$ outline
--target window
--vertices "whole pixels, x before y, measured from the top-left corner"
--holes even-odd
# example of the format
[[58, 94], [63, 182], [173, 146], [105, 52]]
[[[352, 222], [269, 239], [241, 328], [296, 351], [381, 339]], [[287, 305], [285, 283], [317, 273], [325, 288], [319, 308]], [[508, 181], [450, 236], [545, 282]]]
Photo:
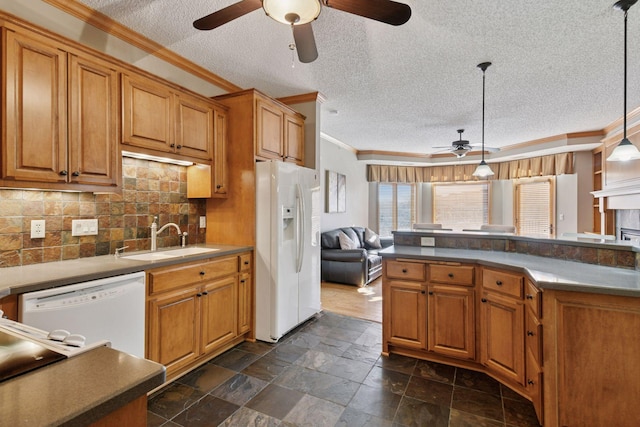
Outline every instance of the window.
[[389, 238], [394, 230], [411, 230], [412, 225], [415, 221], [416, 214], [415, 201], [416, 186], [412, 184], [386, 183], [378, 183], [378, 231], [379, 235]]
[[487, 224], [489, 217], [489, 185], [486, 181], [481, 183], [455, 184], [434, 184], [433, 189], [433, 223], [441, 223], [443, 227], [455, 230], [470, 229], [479, 229], [482, 224]]
[[555, 177], [548, 177], [543, 179], [537, 179], [517, 181], [515, 185], [516, 225], [517, 231], [519, 235], [532, 235], [546, 237], [553, 237], [555, 232], [553, 225], [553, 220], [555, 217]]

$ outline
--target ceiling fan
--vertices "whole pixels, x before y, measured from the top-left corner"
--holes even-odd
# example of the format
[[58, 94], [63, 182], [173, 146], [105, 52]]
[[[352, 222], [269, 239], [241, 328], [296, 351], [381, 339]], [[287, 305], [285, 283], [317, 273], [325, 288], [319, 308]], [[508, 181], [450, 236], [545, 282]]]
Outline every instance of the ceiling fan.
[[[441, 151], [437, 151], [436, 153], [448, 151], [460, 158], [464, 157], [468, 152], [474, 149], [481, 149], [480, 145], [476, 145], [470, 144], [468, 140], [462, 140], [462, 134], [465, 129], [458, 129], [457, 131], [459, 134], [459, 139], [452, 142], [450, 146], [446, 146], [434, 147], [432, 148], [438, 149], [442, 149]], [[499, 151], [499, 148], [489, 147], [484, 146], [484, 150], [490, 152], [495, 152]]]
[[194, 27], [201, 30], [211, 30], [253, 11], [262, 8], [268, 16], [277, 21], [291, 26], [299, 60], [303, 63], [313, 62], [318, 56], [315, 40], [311, 24], [320, 15], [321, 5], [396, 26], [406, 23], [411, 15], [411, 10], [408, 5], [389, 0], [241, 0], [240, 2], [233, 4], [194, 21]]

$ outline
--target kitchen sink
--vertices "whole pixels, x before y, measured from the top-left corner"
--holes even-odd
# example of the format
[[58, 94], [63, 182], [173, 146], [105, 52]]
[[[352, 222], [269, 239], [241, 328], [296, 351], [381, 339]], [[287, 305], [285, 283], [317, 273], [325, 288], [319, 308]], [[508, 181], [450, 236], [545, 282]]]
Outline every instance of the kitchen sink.
[[157, 252], [150, 252], [138, 254], [126, 255], [121, 256], [121, 258], [125, 259], [145, 261], [152, 261], [187, 256], [218, 251], [220, 249], [196, 247], [185, 247], [187, 248], [182, 248]]

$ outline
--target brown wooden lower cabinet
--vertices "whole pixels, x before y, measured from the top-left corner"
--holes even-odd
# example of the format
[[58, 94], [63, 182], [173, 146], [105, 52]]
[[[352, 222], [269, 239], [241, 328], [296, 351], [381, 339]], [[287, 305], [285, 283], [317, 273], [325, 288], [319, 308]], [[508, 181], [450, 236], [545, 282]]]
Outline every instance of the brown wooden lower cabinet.
[[147, 357], [166, 366], [168, 380], [202, 363], [250, 336], [253, 322], [252, 312], [253, 288], [251, 278], [251, 253], [216, 258], [158, 268], [147, 271], [147, 280], [149, 292], [147, 299]]
[[421, 349], [426, 349], [426, 286], [420, 283], [413, 282], [389, 281], [386, 285], [383, 294], [383, 301], [387, 302], [389, 307], [388, 314], [386, 321], [387, 329], [385, 343], [397, 345], [410, 348]]
[[476, 355], [475, 348], [475, 289], [462, 286], [444, 285], [428, 285], [428, 317], [427, 332], [428, 350], [438, 354], [465, 359], [474, 360]]

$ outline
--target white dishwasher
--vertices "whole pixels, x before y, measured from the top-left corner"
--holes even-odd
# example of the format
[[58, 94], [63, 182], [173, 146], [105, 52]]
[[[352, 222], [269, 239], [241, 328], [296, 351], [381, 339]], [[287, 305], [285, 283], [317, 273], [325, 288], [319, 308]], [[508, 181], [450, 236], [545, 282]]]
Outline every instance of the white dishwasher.
[[102, 340], [110, 341], [112, 347], [139, 357], [144, 358], [145, 336], [145, 272], [136, 272], [102, 279], [22, 294], [20, 298], [19, 311], [19, 322], [47, 331], [62, 329], [74, 334], [80, 334], [86, 337], [86, 342], [91, 343]]

